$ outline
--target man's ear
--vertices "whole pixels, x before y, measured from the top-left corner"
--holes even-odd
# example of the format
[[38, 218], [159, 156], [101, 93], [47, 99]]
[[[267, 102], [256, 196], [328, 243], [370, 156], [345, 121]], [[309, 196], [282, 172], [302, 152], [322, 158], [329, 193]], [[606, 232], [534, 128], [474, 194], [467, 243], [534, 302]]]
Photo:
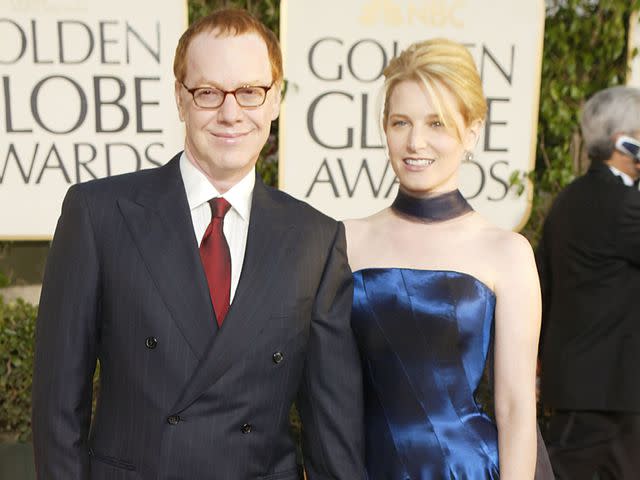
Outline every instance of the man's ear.
[[180, 121], [184, 122], [184, 111], [186, 107], [184, 104], [183, 96], [181, 95], [181, 91], [183, 87], [181, 83], [177, 79], [174, 84], [174, 94]]
[[282, 100], [282, 94], [283, 82], [279, 81], [274, 85], [272, 89], [274, 95], [272, 105], [271, 120], [274, 121], [278, 118], [280, 111], [281, 104]]

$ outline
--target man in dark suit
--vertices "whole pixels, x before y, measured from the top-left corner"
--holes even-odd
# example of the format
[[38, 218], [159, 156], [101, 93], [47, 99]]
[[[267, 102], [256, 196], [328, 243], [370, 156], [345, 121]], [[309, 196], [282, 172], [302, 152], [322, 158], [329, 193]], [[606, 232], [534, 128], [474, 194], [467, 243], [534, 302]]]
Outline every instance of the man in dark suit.
[[[255, 164], [279, 110], [283, 62], [276, 37], [244, 10], [221, 10], [193, 24], [180, 39], [174, 63], [175, 93], [179, 114], [186, 127], [185, 149], [163, 167], [73, 186], [66, 197], [47, 264], [37, 326], [33, 400], [33, 436], [39, 479], [138, 479], [297, 480], [296, 447], [289, 432], [289, 410], [295, 398], [302, 417], [306, 475], [311, 479], [357, 479], [363, 476], [362, 399], [359, 358], [350, 328], [351, 276], [346, 260], [343, 226], [301, 202], [264, 185], [255, 173]], [[97, 358], [100, 363], [100, 392], [95, 415], [91, 422], [91, 386]]]
[[638, 318], [638, 300], [640, 296], [640, 193], [634, 183], [640, 175], [640, 157], [634, 148], [640, 138], [640, 90], [628, 87], [615, 87], [598, 92], [585, 105], [581, 122], [584, 141], [592, 163], [587, 173], [573, 182], [558, 195], [546, 221], [537, 254], [543, 297], [543, 336], [541, 346], [542, 376], [542, 398], [545, 405], [553, 409], [547, 436], [549, 453], [557, 478], [592, 480], [597, 472], [599, 479], [640, 479], [640, 384], [638, 370], [640, 363], [640, 322]]

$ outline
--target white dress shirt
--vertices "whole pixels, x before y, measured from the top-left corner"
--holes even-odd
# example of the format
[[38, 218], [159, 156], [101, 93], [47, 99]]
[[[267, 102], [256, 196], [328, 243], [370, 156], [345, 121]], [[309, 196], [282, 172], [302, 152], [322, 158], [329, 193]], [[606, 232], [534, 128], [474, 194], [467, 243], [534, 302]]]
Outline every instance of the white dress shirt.
[[255, 167], [250, 171], [243, 179], [222, 195], [216, 189], [207, 178], [186, 156], [183, 151], [180, 161], [180, 169], [192, 218], [195, 235], [199, 246], [211, 219], [211, 209], [208, 203], [210, 199], [222, 196], [232, 206], [224, 217], [223, 232], [229, 246], [231, 261], [230, 303], [231, 305], [237, 288], [244, 259], [251, 208], [251, 204], [255, 180]]
[[608, 166], [608, 167], [613, 174], [620, 177], [625, 185], [628, 186], [633, 187], [634, 183], [634, 180], [630, 176], [616, 168], [616, 167], [609, 165]]

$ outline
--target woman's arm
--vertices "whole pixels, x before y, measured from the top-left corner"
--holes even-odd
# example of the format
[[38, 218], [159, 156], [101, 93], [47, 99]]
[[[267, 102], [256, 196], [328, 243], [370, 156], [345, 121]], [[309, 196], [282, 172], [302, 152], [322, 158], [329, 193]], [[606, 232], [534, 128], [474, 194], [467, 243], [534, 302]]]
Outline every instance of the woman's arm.
[[540, 287], [533, 254], [530, 245], [524, 237], [509, 232], [497, 246], [500, 250], [496, 273], [495, 291], [497, 299], [495, 318], [495, 375], [494, 379], [495, 407], [499, 443], [500, 475], [502, 480], [519, 479], [534, 479], [536, 459], [536, 415], [535, 376], [541, 312]]

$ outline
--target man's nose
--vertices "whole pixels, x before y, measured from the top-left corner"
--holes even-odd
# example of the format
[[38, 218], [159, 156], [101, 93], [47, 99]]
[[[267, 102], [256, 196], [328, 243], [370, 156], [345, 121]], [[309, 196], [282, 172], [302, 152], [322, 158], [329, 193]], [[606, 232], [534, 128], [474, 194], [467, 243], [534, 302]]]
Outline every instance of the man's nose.
[[237, 121], [240, 117], [242, 112], [242, 108], [237, 102], [235, 96], [231, 93], [227, 93], [224, 100], [222, 104], [219, 108], [218, 114], [221, 121], [226, 122], [233, 122]]

